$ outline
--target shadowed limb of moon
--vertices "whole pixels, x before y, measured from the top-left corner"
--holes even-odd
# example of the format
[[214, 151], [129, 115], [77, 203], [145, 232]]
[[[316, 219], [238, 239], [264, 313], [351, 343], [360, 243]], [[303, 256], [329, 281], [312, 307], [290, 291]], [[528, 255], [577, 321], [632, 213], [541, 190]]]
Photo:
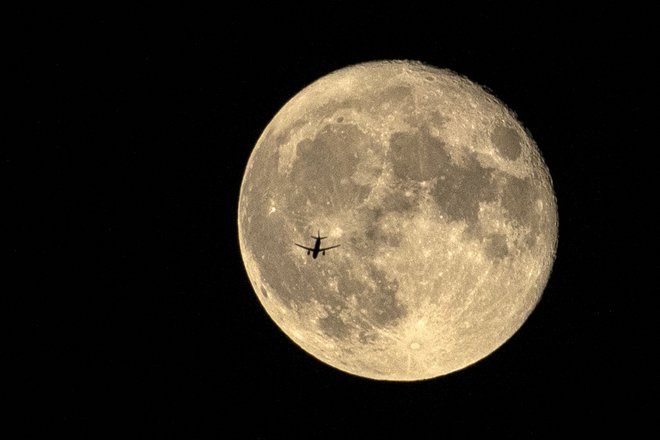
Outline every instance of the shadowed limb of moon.
[[[238, 215], [239, 240], [246, 270], [262, 305], [276, 324], [305, 351], [331, 366], [359, 376], [387, 380], [420, 380], [439, 376], [461, 369], [487, 356], [516, 332], [539, 301], [553, 265], [557, 238], [557, 209], [549, 173], [533, 140], [508, 108], [481, 87], [450, 71], [412, 62], [370, 62], [339, 70], [316, 81], [287, 102], [268, 125], [251, 153], [241, 188]], [[343, 245], [322, 259], [312, 260], [292, 246], [318, 229], [328, 232], [329, 240]]]

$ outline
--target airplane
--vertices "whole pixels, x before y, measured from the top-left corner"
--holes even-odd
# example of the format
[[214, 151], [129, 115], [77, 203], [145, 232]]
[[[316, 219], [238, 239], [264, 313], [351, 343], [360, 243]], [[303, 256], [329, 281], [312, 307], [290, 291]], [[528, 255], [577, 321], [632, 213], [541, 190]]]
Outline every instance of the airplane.
[[311, 251], [313, 259], [317, 258], [319, 253], [322, 253], [324, 255], [327, 250], [335, 248], [341, 245], [336, 245], [323, 248], [320, 247], [321, 243], [321, 240], [328, 237], [321, 237], [319, 230], [316, 237], [312, 236], [310, 237], [316, 240], [313, 248], [307, 247], [297, 243], [293, 243], [300, 247], [307, 250], [307, 255], [310, 255]]

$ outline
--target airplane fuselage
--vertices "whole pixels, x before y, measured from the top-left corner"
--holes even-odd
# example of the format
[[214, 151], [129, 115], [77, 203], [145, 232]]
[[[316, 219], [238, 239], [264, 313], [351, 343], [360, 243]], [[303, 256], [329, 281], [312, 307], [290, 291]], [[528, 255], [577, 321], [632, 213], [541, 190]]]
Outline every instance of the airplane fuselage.
[[312, 256], [314, 260], [315, 259], [318, 257], [320, 250], [321, 242], [321, 238], [317, 237], [316, 236], [314, 247], [312, 252]]

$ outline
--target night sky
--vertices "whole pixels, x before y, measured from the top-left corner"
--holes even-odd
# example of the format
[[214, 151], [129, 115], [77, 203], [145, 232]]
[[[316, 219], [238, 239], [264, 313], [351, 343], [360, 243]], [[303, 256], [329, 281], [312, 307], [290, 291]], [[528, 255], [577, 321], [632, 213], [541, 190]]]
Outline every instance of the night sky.
[[[630, 318], [627, 304], [636, 293], [627, 271], [629, 235], [619, 231], [633, 204], [635, 178], [625, 156], [639, 148], [641, 101], [646, 86], [641, 77], [646, 30], [640, 10], [609, 11], [550, 6], [530, 1], [524, 10], [504, 11], [495, 3], [454, 9], [329, 6], [266, 11], [255, 5], [241, 15], [227, 7], [210, 10], [14, 11], [22, 26], [12, 70], [26, 92], [19, 114], [20, 128], [34, 141], [8, 149], [9, 187], [18, 208], [28, 204], [39, 212], [21, 232], [34, 228], [39, 244], [11, 243], [15, 253], [25, 252], [34, 271], [20, 305], [26, 307], [26, 318], [14, 334], [30, 339], [16, 354], [31, 358], [21, 409], [27, 411], [33, 429], [65, 428], [92, 436], [112, 430], [147, 437], [155, 433], [180, 433], [180, 438], [215, 437], [237, 430], [242, 438], [356, 436], [358, 432], [451, 438], [474, 434], [541, 439], [548, 434], [602, 433], [619, 427], [630, 433], [646, 418], [642, 401], [648, 379], [629, 364], [644, 365], [650, 357], [639, 335], [651, 333], [647, 320]], [[559, 244], [556, 262], [542, 300], [522, 328], [501, 349], [469, 368], [434, 380], [411, 383], [376, 382], [342, 373], [309, 356], [286, 337], [268, 317], [253, 292], [240, 257], [236, 221], [239, 189], [247, 159], [262, 130], [283, 104], [305, 86], [329, 72], [359, 62], [383, 59], [410, 59], [453, 70], [482, 85], [515, 111], [538, 145], [553, 178], [559, 209]]]

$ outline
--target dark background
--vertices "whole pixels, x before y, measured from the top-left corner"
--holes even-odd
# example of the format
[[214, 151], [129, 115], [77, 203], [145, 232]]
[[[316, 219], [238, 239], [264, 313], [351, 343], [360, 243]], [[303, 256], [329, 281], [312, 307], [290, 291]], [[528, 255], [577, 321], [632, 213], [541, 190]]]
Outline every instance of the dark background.
[[[620, 10], [548, 6], [529, 1], [524, 9], [502, 10], [496, 2], [459, 8], [332, 6], [265, 10], [253, 4], [245, 14], [222, 8], [206, 10], [14, 10], [20, 30], [13, 44], [17, 57], [10, 67], [25, 94], [17, 105], [18, 127], [29, 140], [4, 154], [12, 177], [8, 183], [18, 209], [33, 208], [38, 212], [17, 230], [37, 238], [35, 245], [18, 242], [9, 247], [33, 268], [20, 302], [28, 312], [12, 336], [30, 338], [16, 353], [29, 360], [19, 410], [27, 415], [29, 428], [65, 427], [88, 435], [115, 430], [146, 436], [155, 433], [180, 433], [183, 438], [238, 431], [246, 438], [334, 436], [404, 432], [454, 438], [474, 433], [541, 438], [550, 433], [603, 433], [619, 427], [631, 433], [645, 418], [643, 366], [649, 358], [639, 334], [651, 332], [647, 321], [631, 319], [625, 302], [636, 293], [626, 270], [628, 234], [621, 234], [623, 212], [632, 212], [635, 181], [625, 158], [637, 148], [646, 45], [644, 11], [631, 7]], [[559, 249], [553, 272], [541, 302], [523, 327], [495, 353], [467, 369], [432, 380], [413, 383], [378, 382], [348, 375], [325, 365], [303, 352], [276, 327], [261, 307], [244, 270], [238, 246], [236, 220], [240, 182], [251, 150], [267, 123], [287, 100], [318, 77], [351, 64], [377, 59], [412, 59], [457, 71], [487, 88], [516, 112], [538, 144], [553, 177], [559, 208]]]

